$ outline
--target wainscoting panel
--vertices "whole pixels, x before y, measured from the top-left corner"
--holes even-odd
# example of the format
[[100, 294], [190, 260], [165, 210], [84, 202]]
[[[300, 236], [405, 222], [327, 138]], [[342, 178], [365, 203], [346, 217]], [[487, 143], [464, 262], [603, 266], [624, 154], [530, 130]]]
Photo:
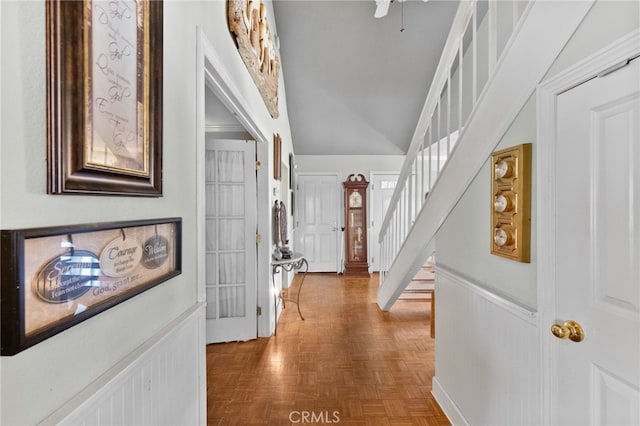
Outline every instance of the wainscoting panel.
[[540, 425], [538, 341], [536, 313], [495, 295], [447, 269], [438, 266], [436, 273], [436, 362], [433, 393], [447, 415], [456, 424], [483, 425]]
[[99, 379], [42, 422], [45, 425], [89, 425], [93, 426], [112, 425], [206, 425], [206, 381], [204, 317], [204, 304], [198, 304], [171, 323], [155, 336], [115, 366]]

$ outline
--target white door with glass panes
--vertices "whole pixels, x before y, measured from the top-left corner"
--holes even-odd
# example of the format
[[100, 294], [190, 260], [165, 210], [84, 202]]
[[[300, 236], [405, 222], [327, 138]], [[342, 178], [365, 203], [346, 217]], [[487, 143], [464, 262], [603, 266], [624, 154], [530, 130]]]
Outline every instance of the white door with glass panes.
[[[559, 425], [640, 425], [640, 58], [616, 71], [596, 77], [557, 96], [555, 151], [555, 231], [555, 281], [554, 285], [555, 309], [545, 329], [552, 356], [551, 375], [551, 423]], [[580, 329], [584, 332], [584, 340], [579, 341]]]
[[370, 254], [369, 264], [372, 271], [380, 271], [380, 252], [379, 235], [383, 221], [392, 197], [399, 175], [398, 173], [379, 173], [371, 172], [371, 198], [372, 218], [370, 223], [371, 227], [369, 242]]
[[206, 143], [205, 191], [206, 249], [206, 274], [207, 320], [206, 327], [207, 343], [250, 340], [257, 338], [256, 235], [257, 214], [256, 207], [255, 141], [221, 140], [207, 138]]
[[337, 174], [302, 174], [297, 175], [296, 210], [296, 250], [301, 252], [308, 262], [309, 272], [338, 272], [338, 248], [340, 235], [339, 228], [338, 213], [342, 192]]

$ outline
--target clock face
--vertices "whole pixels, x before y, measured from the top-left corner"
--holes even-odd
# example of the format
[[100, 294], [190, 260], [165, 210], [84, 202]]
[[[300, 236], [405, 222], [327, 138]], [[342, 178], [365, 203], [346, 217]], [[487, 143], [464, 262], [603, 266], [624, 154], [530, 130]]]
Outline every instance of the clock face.
[[357, 189], [349, 195], [349, 207], [352, 208], [361, 208], [362, 206], [362, 196], [358, 191]]
[[509, 243], [510, 237], [509, 239], [509, 234], [504, 229], [498, 228], [497, 228], [494, 233], [494, 241], [497, 245], [501, 247], [506, 245]]
[[495, 198], [494, 203], [494, 207], [495, 211], [500, 212], [504, 212], [508, 210], [510, 210], [511, 206], [510, 200], [505, 196], [501, 194], [496, 197]]
[[505, 160], [499, 160], [495, 165], [495, 172], [496, 178], [502, 179], [501, 178], [509, 177], [510, 176], [512, 172], [512, 168], [510, 164]]

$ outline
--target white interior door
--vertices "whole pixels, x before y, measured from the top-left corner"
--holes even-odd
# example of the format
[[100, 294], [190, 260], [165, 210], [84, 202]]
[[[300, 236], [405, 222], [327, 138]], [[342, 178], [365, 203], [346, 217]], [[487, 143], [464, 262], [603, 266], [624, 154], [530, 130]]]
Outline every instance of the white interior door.
[[555, 376], [552, 380], [552, 424], [564, 425], [640, 425], [640, 135], [640, 60], [635, 60], [625, 67], [611, 74], [593, 79], [557, 97], [556, 172], [556, 267], [555, 271], [556, 323], [563, 325], [566, 320], [576, 321], [584, 329], [584, 341], [578, 343], [553, 337], [548, 330]]
[[378, 241], [380, 230], [399, 176], [398, 172], [394, 174], [384, 173], [371, 173], [371, 205], [372, 211], [371, 228], [369, 234], [369, 250], [370, 256], [369, 263], [372, 271], [380, 271], [380, 245]]
[[255, 141], [221, 140], [207, 138], [206, 143], [205, 189], [206, 251], [206, 270], [207, 322], [206, 327], [207, 343], [234, 341], [244, 341], [257, 338], [257, 317], [256, 252], [256, 207]]
[[340, 233], [338, 231], [338, 214], [340, 203], [341, 188], [339, 183], [337, 174], [299, 174], [297, 180], [296, 217], [297, 223], [296, 236], [297, 240], [296, 249], [303, 253], [308, 262], [310, 272], [338, 272], [338, 250]]

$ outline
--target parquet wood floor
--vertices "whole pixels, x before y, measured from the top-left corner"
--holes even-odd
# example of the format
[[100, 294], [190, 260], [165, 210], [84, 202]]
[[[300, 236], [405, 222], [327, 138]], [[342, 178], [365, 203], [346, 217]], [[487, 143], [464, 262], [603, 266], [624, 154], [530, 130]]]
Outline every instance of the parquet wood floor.
[[[300, 298], [304, 322], [298, 317], [295, 305], [289, 303], [281, 316], [276, 336], [245, 342], [208, 345], [207, 350], [208, 425], [294, 425], [317, 424], [361, 425], [446, 425], [450, 424], [431, 394], [431, 381], [434, 374], [434, 342], [429, 335], [429, 302], [398, 301], [389, 313], [380, 311], [376, 303], [377, 275], [367, 278], [344, 278], [338, 274], [310, 274], [306, 277]], [[289, 295], [296, 295], [301, 276], [297, 274]]]

